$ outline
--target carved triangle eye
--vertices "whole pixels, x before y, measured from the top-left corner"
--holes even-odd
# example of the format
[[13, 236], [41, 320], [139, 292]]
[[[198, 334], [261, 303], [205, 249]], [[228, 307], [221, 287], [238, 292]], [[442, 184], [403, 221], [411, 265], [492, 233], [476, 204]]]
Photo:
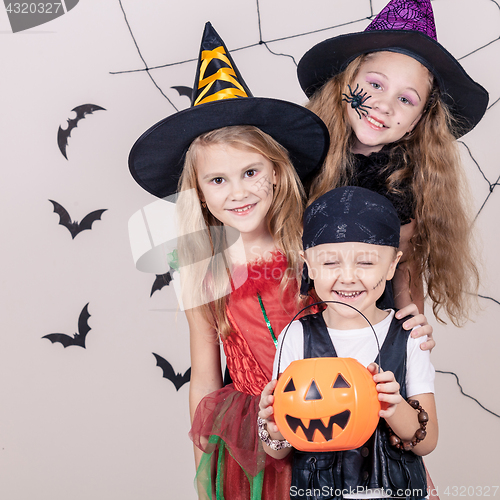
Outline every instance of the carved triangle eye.
[[290, 380], [286, 386], [283, 392], [291, 392], [296, 390], [295, 385], [294, 387], [293, 379], [290, 379]]
[[333, 388], [349, 388], [351, 387], [349, 383], [347, 382], [341, 374], [340, 373], [337, 377], [337, 378], [334, 383]]
[[314, 380], [313, 380], [310, 386], [306, 395], [305, 400], [321, 400], [322, 396]]

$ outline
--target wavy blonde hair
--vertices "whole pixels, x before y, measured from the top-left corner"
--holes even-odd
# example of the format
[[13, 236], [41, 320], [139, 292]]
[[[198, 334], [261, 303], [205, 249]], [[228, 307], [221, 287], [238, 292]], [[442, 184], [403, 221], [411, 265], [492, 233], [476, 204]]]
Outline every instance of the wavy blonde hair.
[[[411, 254], [407, 256], [408, 264], [416, 263], [419, 270], [418, 276], [411, 276], [412, 281], [423, 279], [432, 302], [433, 313], [441, 323], [446, 323], [441, 316], [443, 310], [456, 326], [462, 325], [469, 317], [469, 313], [479, 286], [479, 273], [475, 261], [472, 245], [472, 217], [467, 205], [468, 193], [467, 184], [454, 134], [459, 126], [440, 97], [440, 91], [434, 78], [429, 71], [429, 96], [422, 116], [412, 132], [393, 144], [387, 169], [391, 171], [394, 164], [399, 166], [387, 179], [387, 187], [390, 192], [398, 192], [398, 184], [405, 179], [411, 179], [415, 204], [415, 231], [410, 241]], [[349, 185], [353, 176], [354, 155], [350, 153], [355, 137], [347, 118], [346, 105], [342, 100], [342, 93], [347, 91], [347, 84], [352, 84], [362, 64], [371, 55], [365, 54], [352, 61], [345, 71], [333, 77], [314, 94], [306, 107], [314, 112], [326, 123], [332, 139], [330, 149], [320, 172], [311, 183], [309, 203], [336, 186]]]
[[217, 144], [224, 144], [240, 149], [259, 153], [273, 163], [276, 176], [276, 184], [272, 202], [267, 215], [267, 226], [276, 246], [287, 258], [287, 268], [281, 280], [280, 287], [282, 295], [288, 286], [298, 290], [301, 267], [301, 261], [299, 255], [301, 248], [301, 225], [296, 221], [301, 221], [305, 202], [305, 194], [301, 183], [285, 149], [270, 136], [253, 126], [233, 126], [215, 130], [199, 136], [191, 145], [187, 153], [182, 174], [179, 181], [179, 197], [177, 201], [179, 228], [179, 234], [186, 235], [179, 238], [178, 249], [183, 287], [183, 295], [196, 307], [200, 307], [205, 317], [217, 331], [220, 338], [224, 339], [231, 333], [231, 327], [227, 314], [227, 302], [233, 286], [231, 279], [231, 264], [223, 252], [231, 245], [227, 242], [233, 237], [230, 230], [221, 224], [200, 201], [201, 191], [197, 180], [196, 163], [201, 148]]

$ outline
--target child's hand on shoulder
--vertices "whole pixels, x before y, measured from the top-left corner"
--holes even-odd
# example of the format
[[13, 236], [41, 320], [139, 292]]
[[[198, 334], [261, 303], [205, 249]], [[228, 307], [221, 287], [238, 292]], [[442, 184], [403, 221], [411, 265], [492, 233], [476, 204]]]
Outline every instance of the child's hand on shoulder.
[[436, 344], [433, 338], [433, 327], [429, 324], [424, 314], [420, 314], [416, 305], [412, 303], [400, 309], [396, 314], [396, 318], [400, 319], [410, 315], [413, 316], [404, 322], [403, 327], [406, 330], [413, 330], [411, 333], [412, 338], [418, 338], [427, 335], [428, 339], [419, 346], [423, 351], [427, 350], [432, 351]]
[[277, 380], [271, 380], [264, 388], [261, 394], [261, 398], [259, 404], [259, 410], [258, 416], [262, 419], [266, 421], [267, 425], [267, 430], [271, 435], [276, 434], [280, 434], [277, 426], [274, 420], [273, 414], [274, 410], [273, 411], [274, 397], [273, 393], [277, 384]]
[[373, 379], [376, 384], [376, 388], [379, 394], [378, 398], [382, 405], [382, 409], [379, 413], [379, 416], [383, 418], [389, 418], [395, 413], [397, 405], [403, 401], [402, 397], [399, 390], [400, 386], [396, 380], [394, 374], [390, 371], [379, 371], [379, 366], [375, 363], [371, 363], [367, 368], [373, 375]]

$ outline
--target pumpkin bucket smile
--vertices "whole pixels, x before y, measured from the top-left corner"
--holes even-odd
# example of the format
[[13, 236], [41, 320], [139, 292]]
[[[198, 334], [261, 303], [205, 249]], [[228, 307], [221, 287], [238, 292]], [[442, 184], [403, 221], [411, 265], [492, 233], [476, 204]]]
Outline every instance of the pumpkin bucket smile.
[[[301, 419], [286, 415], [286, 420], [291, 429], [296, 433], [298, 428], [302, 429], [305, 437], [309, 442], [313, 442], [314, 434], [316, 430], [321, 433], [326, 441], [329, 441], [333, 439], [333, 425], [336, 424], [341, 430], [345, 429], [351, 414], [349, 410], [346, 410], [341, 413], [330, 417], [326, 427], [321, 419], [313, 419], [309, 421], [309, 425], [306, 427], [305, 419]], [[320, 442], [319, 436], [316, 436], [317, 442]]]

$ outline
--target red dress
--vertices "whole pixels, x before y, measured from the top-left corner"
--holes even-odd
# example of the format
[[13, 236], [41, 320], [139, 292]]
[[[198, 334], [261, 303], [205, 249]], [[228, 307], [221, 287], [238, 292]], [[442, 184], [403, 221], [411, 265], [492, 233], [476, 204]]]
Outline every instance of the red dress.
[[[199, 491], [200, 498], [212, 498], [212, 483], [217, 487], [216, 499], [241, 500], [255, 499], [274, 500], [289, 499], [290, 490], [291, 468], [289, 459], [275, 460], [265, 453], [257, 433], [257, 419], [261, 391], [271, 379], [276, 347], [264, 315], [268, 318], [276, 338], [294, 316], [297, 310], [295, 300], [297, 289], [294, 285], [288, 287], [283, 295], [280, 290], [281, 279], [287, 268], [286, 257], [276, 252], [270, 261], [257, 261], [237, 269], [235, 273], [248, 272], [248, 277], [242, 286], [232, 293], [228, 302], [228, 316], [232, 326], [231, 334], [223, 342], [228, 367], [233, 383], [203, 398], [197, 407], [190, 435], [194, 443], [205, 452], [197, 473], [198, 484], [202, 484], [204, 491]], [[212, 477], [211, 464], [213, 460], [217, 460], [216, 477]], [[262, 300], [264, 312], [259, 302], [259, 295]]]

